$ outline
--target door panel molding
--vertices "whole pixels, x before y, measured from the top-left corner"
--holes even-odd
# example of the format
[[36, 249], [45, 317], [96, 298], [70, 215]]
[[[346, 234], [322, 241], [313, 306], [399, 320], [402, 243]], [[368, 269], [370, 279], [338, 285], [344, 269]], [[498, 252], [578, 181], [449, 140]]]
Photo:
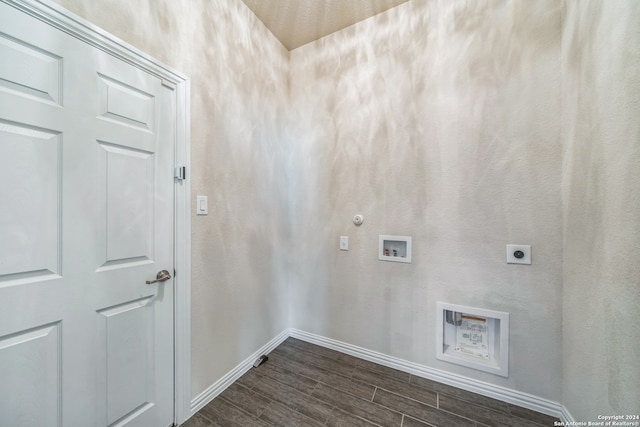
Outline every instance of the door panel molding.
[[153, 389], [153, 358], [150, 351], [153, 344], [149, 341], [152, 336], [154, 319], [152, 309], [154, 294], [146, 297], [97, 311], [105, 317], [103, 324], [106, 352], [105, 376], [107, 380], [107, 398], [110, 403], [107, 415], [107, 424], [111, 426], [132, 415], [139, 416], [146, 410], [153, 406], [151, 393]]
[[[31, 16], [119, 59], [147, 73], [158, 77], [166, 88], [172, 91], [176, 102], [176, 127], [174, 155], [176, 165], [186, 166], [188, 171], [190, 166], [189, 129], [190, 118], [189, 103], [189, 81], [188, 77], [153, 58], [149, 55], [130, 45], [56, 4], [45, 0], [0, 0], [5, 3]], [[174, 290], [175, 294], [174, 319], [175, 343], [174, 421], [177, 425], [191, 416], [190, 320], [190, 173], [187, 173], [186, 179], [176, 180], [174, 191], [174, 264], [176, 269]], [[48, 96], [54, 98], [48, 102], [55, 103], [56, 93], [55, 86], [47, 86]], [[55, 68], [55, 56], [52, 60]], [[44, 95], [38, 93], [39, 98]]]
[[0, 34], [0, 56], [3, 60], [14, 64], [15, 68], [7, 69], [0, 73], [0, 86], [6, 90], [53, 105], [61, 105], [62, 83], [62, 61], [60, 57], [37, 47], [31, 45], [5, 34]]
[[[61, 322], [58, 321], [11, 334], [0, 338], [0, 377], [5, 381], [20, 385], [8, 395], [0, 395], [0, 401], [9, 406], [20, 415], [22, 420], [35, 425], [46, 427], [60, 427], [62, 423], [62, 400], [61, 379], [62, 375], [61, 356]], [[5, 419], [0, 411], [0, 425], [12, 425], [12, 419]], [[44, 388], [39, 387], [38, 379], [44, 376], [49, 378]], [[19, 365], [14, 362], [20, 360]]]
[[[126, 83], [105, 75], [98, 73], [101, 84], [101, 114], [105, 119], [130, 126], [136, 128], [136, 127], [150, 132], [154, 127], [153, 121], [155, 102], [154, 96], [145, 92]], [[144, 115], [139, 113], [144, 111]]]
[[0, 234], [10, 237], [0, 241], [0, 287], [24, 283], [24, 279], [32, 279], [39, 276], [57, 279], [61, 273], [61, 208], [59, 201], [62, 177], [61, 150], [62, 139], [60, 132], [0, 119], [0, 135], [2, 139], [0, 146], [0, 158], [11, 159], [16, 167], [11, 169], [3, 167], [0, 171], [0, 181], [5, 184], [0, 190], [0, 200], [11, 200], [3, 208], [0, 224]]

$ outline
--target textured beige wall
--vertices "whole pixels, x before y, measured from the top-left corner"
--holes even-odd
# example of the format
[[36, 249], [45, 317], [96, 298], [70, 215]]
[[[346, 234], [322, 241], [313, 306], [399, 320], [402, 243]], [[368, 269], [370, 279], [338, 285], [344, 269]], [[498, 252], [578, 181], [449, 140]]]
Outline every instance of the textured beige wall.
[[[300, 178], [292, 187], [292, 199], [296, 201], [292, 227], [296, 237], [290, 289], [294, 327], [401, 358], [559, 401], [561, 397], [561, 308], [562, 248], [560, 108], [561, 2], [555, 1], [413, 1], [291, 52], [292, 131], [300, 161], [295, 167]], [[509, 379], [435, 360], [435, 301], [499, 310], [511, 313]], [[412, 235], [413, 239], [413, 264], [402, 264], [377, 261], [378, 234]], [[533, 266], [506, 265], [505, 246], [508, 242], [533, 245]], [[338, 251], [338, 236], [350, 236], [350, 251]], [[356, 212], [365, 215], [364, 225], [355, 228], [351, 220]]]
[[281, 167], [286, 151], [282, 143], [282, 110], [287, 107], [288, 87], [288, 53], [241, 1], [221, 0], [154, 0], [144, 1], [112, 0], [57, 0], [65, 7], [189, 76], [191, 80], [191, 157], [192, 198], [197, 194], [209, 195], [209, 216], [192, 216], [192, 391], [194, 396], [208, 387], [288, 326], [288, 305], [283, 257], [287, 231], [288, 200], [285, 170]]
[[563, 120], [562, 135], [565, 151], [565, 162], [563, 186], [564, 217], [563, 320], [563, 388], [564, 404], [577, 421], [597, 420], [597, 415], [636, 414], [640, 413], [640, 263], [637, 258], [640, 253], [640, 3], [635, 0], [599, 1], [582, 1], [572, 0], [567, 2], [563, 38]]
[[[66, 7], [191, 77], [192, 193], [209, 195], [210, 216], [192, 218], [193, 284], [193, 396], [197, 395], [284, 328], [291, 326], [434, 367], [480, 379], [565, 403], [577, 420], [608, 412], [638, 412], [640, 373], [639, 291], [640, 169], [639, 4], [633, 0], [601, 1], [509, 0], [415, 0], [319, 41], [288, 54], [239, 0], [193, 1], [55, 0]], [[511, 373], [508, 380], [435, 360], [435, 301], [444, 301], [511, 312]], [[411, 265], [377, 262], [377, 236], [384, 233], [414, 236], [414, 261]], [[505, 243], [532, 243], [534, 265], [516, 266], [504, 264]], [[338, 235], [350, 235], [351, 251], [338, 251]], [[365, 214], [365, 224], [357, 228], [350, 222], [355, 213]]]

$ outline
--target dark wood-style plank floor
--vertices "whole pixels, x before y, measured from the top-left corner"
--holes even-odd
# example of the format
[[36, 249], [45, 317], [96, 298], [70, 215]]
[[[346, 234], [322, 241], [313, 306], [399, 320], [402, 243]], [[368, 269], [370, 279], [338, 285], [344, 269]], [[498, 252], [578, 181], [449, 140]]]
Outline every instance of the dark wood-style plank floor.
[[257, 368], [253, 368], [185, 423], [183, 427], [242, 427], [265, 426], [392, 427], [455, 427], [459, 426], [470, 427], [529, 427], [552, 426], [557, 419], [549, 416], [399, 371], [292, 338], [289, 338], [269, 354], [269, 360]]

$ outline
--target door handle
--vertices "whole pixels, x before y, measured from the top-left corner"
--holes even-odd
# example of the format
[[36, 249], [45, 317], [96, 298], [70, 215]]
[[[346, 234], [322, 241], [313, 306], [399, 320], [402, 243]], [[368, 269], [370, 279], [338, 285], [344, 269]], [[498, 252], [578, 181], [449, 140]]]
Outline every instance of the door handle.
[[157, 273], [156, 279], [152, 281], [146, 281], [146, 284], [150, 285], [159, 282], [163, 282], [171, 278], [171, 277], [170, 273], [166, 270], [161, 270], [161, 271]]

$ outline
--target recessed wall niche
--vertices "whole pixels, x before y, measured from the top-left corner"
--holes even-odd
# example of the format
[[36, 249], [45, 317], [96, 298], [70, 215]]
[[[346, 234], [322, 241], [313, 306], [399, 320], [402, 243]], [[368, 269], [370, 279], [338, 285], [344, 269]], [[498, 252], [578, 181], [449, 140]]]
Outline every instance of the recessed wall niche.
[[379, 260], [386, 261], [408, 263], [412, 263], [412, 238], [409, 236], [379, 235], [379, 252], [378, 256]]
[[508, 377], [509, 329], [509, 313], [437, 302], [436, 345], [436, 355], [437, 359], [502, 376]]

